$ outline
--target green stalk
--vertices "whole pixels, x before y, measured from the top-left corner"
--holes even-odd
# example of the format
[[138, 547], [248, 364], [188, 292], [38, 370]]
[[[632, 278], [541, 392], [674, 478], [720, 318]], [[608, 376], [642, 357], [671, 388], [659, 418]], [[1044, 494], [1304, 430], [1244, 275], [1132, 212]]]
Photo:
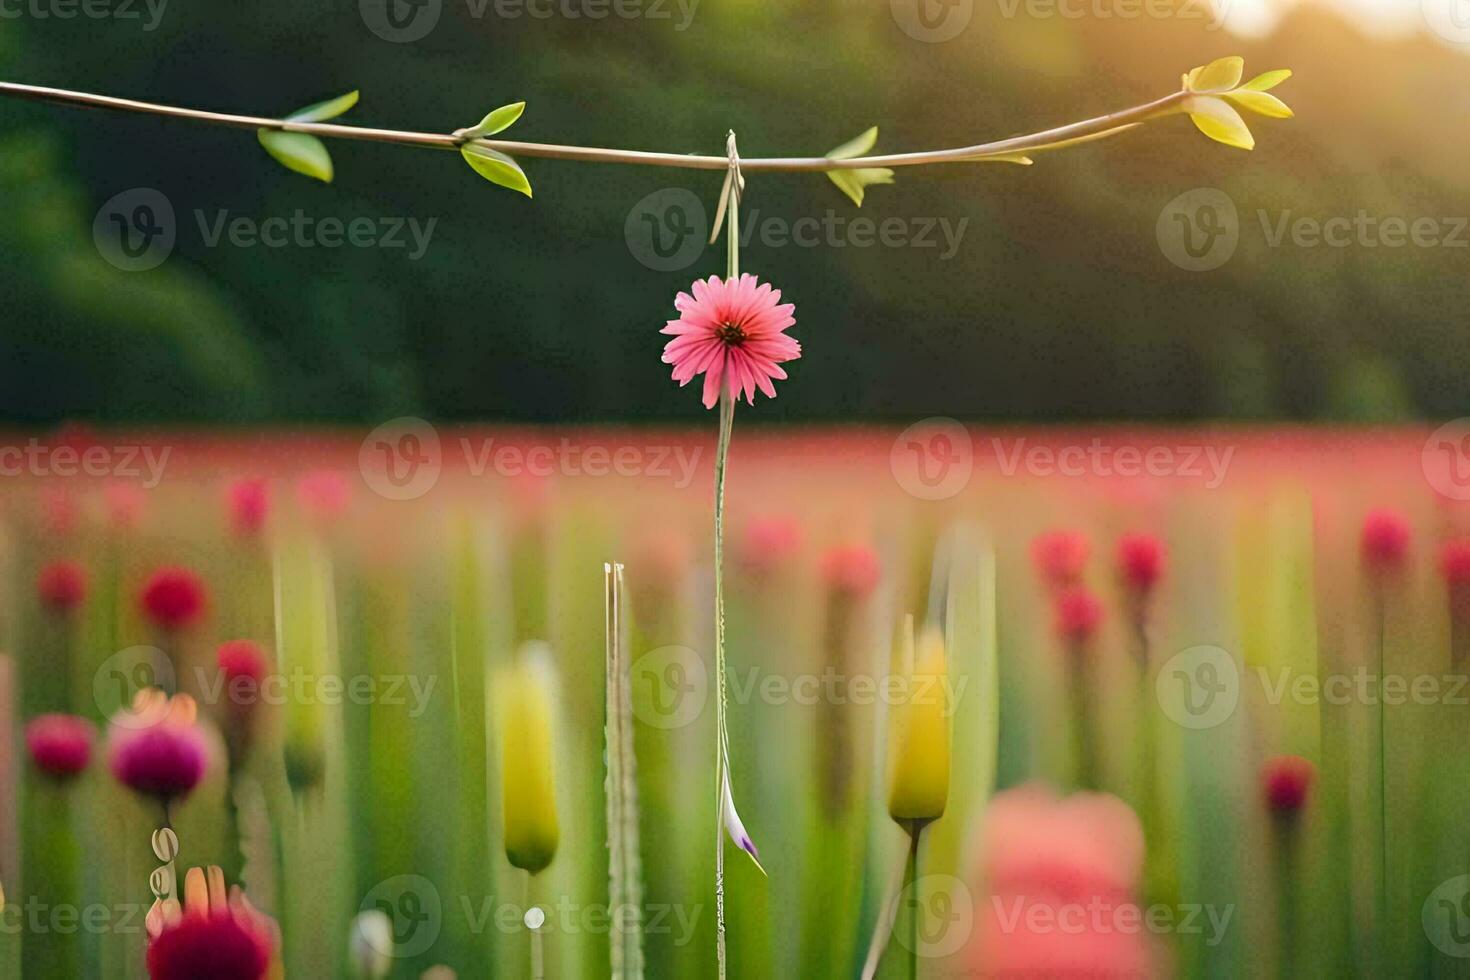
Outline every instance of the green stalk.
[[[723, 586], [723, 554], [725, 487], [729, 448], [732, 434], [734, 405], [727, 376], [721, 378], [719, 430], [716, 461], [714, 526], [715, 652], [717, 685], [716, 792], [715, 810], [716, 860], [715, 880], [718, 976], [724, 980], [727, 968], [725, 932], [724, 859], [724, 814], [728, 739], [726, 709], [725, 613]], [[727, 279], [739, 277], [739, 252], [738, 209], [740, 190], [734, 132], [729, 135], [731, 166], [726, 199]]]
[[922, 912], [922, 905], [915, 891], [918, 878], [919, 850], [923, 824], [915, 820], [909, 829], [910, 844], [905, 875], [904, 887], [901, 893], [909, 896], [909, 974], [910, 980], [917, 980], [918, 972], [919, 925]]

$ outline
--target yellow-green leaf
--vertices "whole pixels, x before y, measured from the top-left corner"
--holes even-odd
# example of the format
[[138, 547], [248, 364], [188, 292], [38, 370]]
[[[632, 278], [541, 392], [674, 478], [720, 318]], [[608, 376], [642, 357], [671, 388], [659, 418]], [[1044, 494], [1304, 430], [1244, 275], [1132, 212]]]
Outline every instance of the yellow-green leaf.
[[835, 185], [858, 206], [862, 206], [867, 186], [875, 184], [892, 184], [894, 180], [894, 172], [887, 168], [859, 168], [855, 169], [834, 169], [825, 172]]
[[1239, 106], [1267, 117], [1284, 119], [1293, 117], [1294, 113], [1282, 100], [1266, 92], [1242, 88], [1229, 93], [1225, 96]]
[[308, 134], [261, 129], [257, 131], [259, 141], [269, 154], [288, 169], [328, 183], [333, 180], [334, 172], [332, 160], [324, 144], [317, 138]]
[[869, 153], [875, 145], [878, 137], [879, 128], [875, 126], [851, 140], [832, 150], [826, 155], [828, 159], [840, 160], [851, 159], [863, 156]]
[[338, 97], [314, 104], [291, 113], [287, 118], [294, 121], [315, 122], [327, 120], [342, 115], [357, 104], [359, 97], [359, 92], [355, 90]]
[[513, 158], [489, 148], [473, 144], [469, 144], [460, 148], [463, 158], [481, 176], [493, 183], [532, 197], [532, 189], [524, 172]]
[[1292, 76], [1292, 71], [1287, 69], [1266, 72], [1258, 76], [1243, 86], [1245, 90], [1262, 91], [1268, 91]]
[[1188, 86], [1192, 91], [1207, 92], [1228, 91], [1238, 86], [1242, 78], [1245, 60], [1237, 55], [1219, 59], [1201, 68], [1197, 68], [1188, 75]]
[[500, 107], [490, 112], [475, 126], [458, 134], [470, 139], [491, 136], [508, 128], [518, 120], [524, 111], [526, 103], [522, 101]]
[[1199, 130], [1211, 139], [1226, 145], [1247, 150], [1254, 149], [1254, 139], [1249, 129], [1237, 111], [1220, 98], [1216, 97], [1190, 98], [1183, 107]]

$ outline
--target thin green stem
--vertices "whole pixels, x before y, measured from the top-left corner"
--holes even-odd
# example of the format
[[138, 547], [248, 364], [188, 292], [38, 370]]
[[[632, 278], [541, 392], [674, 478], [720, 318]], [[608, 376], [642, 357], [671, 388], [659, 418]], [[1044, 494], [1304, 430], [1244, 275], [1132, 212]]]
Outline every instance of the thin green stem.
[[919, 927], [923, 909], [922, 904], [916, 892], [918, 876], [920, 840], [923, 828], [922, 823], [915, 821], [909, 829], [910, 842], [903, 894], [907, 894], [909, 910], [909, 980], [917, 980], [918, 972]]
[[[728, 779], [728, 743], [726, 691], [725, 616], [723, 585], [723, 558], [725, 491], [729, 449], [733, 428], [734, 400], [726, 378], [722, 378], [722, 388], [719, 403], [720, 417], [716, 459], [714, 521], [715, 641], [717, 690], [716, 785], [716, 870], [715, 875], [718, 975], [723, 980], [726, 974], [724, 879], [724, 817]], [[732, 171], [727, 194], [727, 273], [730, 278], [738, 277], [739, 261], [738, 205], [739, 201], [739, 183], [732, 161], [726, 161]], [[734, 133], [729, 137], [733, 158]]]
[[[1153, 101], [1090, 119], [1029, 134], [963, 147], [837, 160], [820, 157], [757, 158], [741, 162], [745, 172], [822, 172], [831, 170], [961, 163], [1039, 151], [1057, 144], [1070, 143], [1110, 134], [1176, 111], [1190, 93], [1176, 92]], [[236, 128], [265, 129], [310, 134], [318, 137], [369, 141], [444, 150], [458, 150], [469, 141], [455, 135], [352, 126], [337, 123], [309, 122], [193, 109], [56, 88], [0, 81], [0, 94], [28, 100], [165, 116]], [[638, 151], [504, 140], [481, 139], [472, 141], [489, 149], [524, 157], [701, 170], [721, 170], [729, 166], [727, 157]]]

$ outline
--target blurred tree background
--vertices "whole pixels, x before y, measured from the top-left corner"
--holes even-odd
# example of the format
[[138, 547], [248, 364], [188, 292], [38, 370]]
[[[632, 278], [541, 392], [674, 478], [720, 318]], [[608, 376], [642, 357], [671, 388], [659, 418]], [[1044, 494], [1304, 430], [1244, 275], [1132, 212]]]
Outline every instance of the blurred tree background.
[[[508, 18], [469, 0], [445, 0], [437, 27], [416, 43], [390, 43], [369, 29], [356, 1], [167, 4], [154, 30], [140, 0], [140, 20], [42, 17], [17, 4], [0, 24], [0, 78], [210, 109], [272, 116], [357, 87], [363, 100], [344, 122], [447, 132], [510, 100], [529, 104], [511, 139], [720, 154], [726, 129], [736, 129], [744, 156], [820, 154], [877, 123], [880, 153], [961, 145], [1096, 115], [1173, 91], [1184, 70], [1230, 52], [1245, 55], [1248, 74], [1290, 66], [1297, 76], [1277, 91], [1299, 114], [1291, 123], [1251, 118], [1259, 147], [1249, 155], [1208, 142], [1181, 117], [1021, 167], [991, 164], [904, 170], [857, 210], [821, 175], [754, 175], [746, 204], [763, 219], [824, 218], [968, 222], [953, 258], [940, 248], [770, 245], [754, 236], [743, 262], [794, 300], [805, 355], [760, 421], [909, 419], [928, 414], [1012, 420], [1231, 418], [1373, 420], [1464, 415], [1470, 375], [1466, 231], [1458, 247], [1274, 246], [1262, 226], [1296, 218], [1469, 216], [1470, 60], [1429, 37], [1375, 38], [1319, 5], [1297, 8], [1266, 38], [1238, 38], [1193, 17], [1040, 16], [1008, 3], [978, 2], [968, 29], [945, 44], [911, 39], [880, 0], [701, 0], [687, 26], [674, 0], [667, 19]], [[697, 397], [669, 382], [659, 334], [676, 290], [724, 267], [720, 246], [678, 272], [648, 270], [624, 237], [630, 210], [659, 188], [686, 187], [712, 206], [721, 174], [524, 159], [535, 201], [485, 184], [453, 154], [333, 140], [336, 183], [323, 186], [273, 164], [247, 130], [0, 100], [0, 310], [0, 380], [6, 421], [373, 422], [410, 412], [439, 420], [679, 420], [702, 416]], [[298, 209], [310, 217], [435, 219], [428, 250], [210, 244], [198, 219], [291, 217]], [[128, 274], [103, 261], [92, 239], [93, 218], [107, 199], [136, 186], [162, 191], [177, 214], [177, 247], [159, 268]], [[1238, 204], [1241, 230], [1236, 256], [1213, 272], [1186, 272], [1165, 258], [1154, 229], [1165, 204], [1196, 187], [1221, 188]]]

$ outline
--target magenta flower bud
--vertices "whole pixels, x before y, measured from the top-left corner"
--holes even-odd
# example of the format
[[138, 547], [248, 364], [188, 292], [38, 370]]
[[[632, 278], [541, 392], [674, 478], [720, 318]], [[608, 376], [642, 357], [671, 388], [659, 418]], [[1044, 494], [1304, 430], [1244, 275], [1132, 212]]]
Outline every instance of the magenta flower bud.
[[1377, 572], [1393, 571], [1402, 566], [1409, 549], [1411, 533], [1407, 519], [1399, 512], [1381, 507], [1366, 514], [1361, 531], [1361, 547], [1363, 559], [1370, 569]]
[[1061, 589], [1074, 585], [1080, 581], [1091, 553], [1091, 545], [1087, 537], [1079, 532], [1060, 530], [1042, 533], [1032, 543], [1031, 556], [1038, 575], [1043, 583], [1052, 588]]
[[117, 714], [112, 721], [109, 739], [109, 765], [116, 779], [137, 793], [156, 798], [164, 803], [187, 796], [203, 778], [208, 768], [208, 751], [203, 732], [196, 723], [197, 705], [187, 694], [170, 698], [157, 688], [139, 692], [132, 707]]
[[1307, 759], [1297, 756], [1279, 756], [1267, 760], [1262, 768], [1261, 774], [1263, 797], [1268, 807], [1275, 813], [1282, 815], [1293, 815], [1301, 811], [1307, 803], [1316, 774], [1314, 765]]
[[60, 615], [67, 615], [77, 609], [86, 599], [88, 583], [87, 569], [77, 561], [61, 560], [44, 565], [38, 572], [36, 586], [39, 600], [48, 610]]
[[264, 527], [270, 511], [270, 486], [264, 478], [246, 477], [233, 482], [228, 486], [226, 494], [230, 521], [235, 531], [242, 536], [251, 536], [260, 532]]
[[160, 568], [146, 582], [139, 596], [140, 608], [155, 625], [167, 630], [176, 630], [188, 627], [198, 621], [205, 611], [207, 604], [207, 591], [202, 579], [190, 569], [181, 566]]
[[839, 595], [853, 599], [866, 598], [876, 587], [881, 579], [881, 567], [876, 553], [869, 546], [858, 544], [833, 547], [823, 556], [821, 567], [823, 580], [828, 588]]
[[1123, 536], [1118, 542], [1117, 555], [1118, 570], [1126, 586], [1136, 594], [1146, 595], [1152, 592], [1163, 575], [1166, 558], [1165, 547], [1160, 539], [1150, 534], [1136, 533]]
[[1054, 602], [1054, 625], [1059, 636], [1072, 644], [1082, 644], [1092, 639], [1100, 626], [1103, 618], [1103, 607], [1098, 598], [1085, 587], [1073, 587], [1059, 594]]
[[89, 721], [77, 716], [62, 714], [46, 714], [34, 718], [25, 726], [25, 739], [27, 750], [33, 764], [41, 773], [60, 781], [69, 781], [84, 771], [90, 762], [95, 731]]

